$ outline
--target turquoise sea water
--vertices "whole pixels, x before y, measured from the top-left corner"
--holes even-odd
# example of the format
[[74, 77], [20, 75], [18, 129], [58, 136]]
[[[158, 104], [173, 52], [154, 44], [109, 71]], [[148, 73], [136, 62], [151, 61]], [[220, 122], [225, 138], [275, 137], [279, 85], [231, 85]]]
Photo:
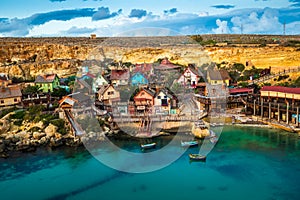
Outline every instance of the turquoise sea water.
[[[300, 183], [300, 139], [295, 135], [272, 129], [243, 127], [225, 127], [218, 143], [208, 156], [206, 162], [189, 162], [188, 153], [197, 152], [197, 148], [191, 148], [175, 162], [163, 169], [153, 172], [141, 174], [133, 174], [116, 171], [102, 164], [90, 155], [84, 148], [72, 149], [40, 150], [31, 154], [21, 154], [12, 158], [0, 160], [0, 199], [99, 199], [103, 200], [108, 199], [185, 199], [241, 199], [245, 200], [262, 199], [270, 200], [274, 199], [299, 199]], [[138, 150], [136, 142], [118, 142], [130, 151]], [[166, 142], [164, 138], [157, 138], [158, 144]]]

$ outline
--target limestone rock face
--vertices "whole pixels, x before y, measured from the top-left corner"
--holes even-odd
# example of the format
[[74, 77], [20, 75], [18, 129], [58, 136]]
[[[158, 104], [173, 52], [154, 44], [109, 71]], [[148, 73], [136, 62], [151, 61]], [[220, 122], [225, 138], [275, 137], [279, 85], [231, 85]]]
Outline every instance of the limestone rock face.
[[34, 132], [32, 136], [34, 139], [38, 140], [45, 136], [47, 134], [44, 133]]
[[50, 124], [45, 128], [44, 132], [45, 131], [47, 137], [54, 137], [56, 132], [57, 132], [57, 129], [59, 129], [55, 126], [51, 124]]
[[[242, 45], [203, 47], [193, 42], [183, 45], [188, 42], [186, 38], [157, 37], [159, 38], [143, 38], [145, 39], [131, 38], [100, 39], [90, 40], [87, 38], [14, 38], [0, 39], [0, 73], [6, 73], [12, 76], [16, 76], [29, 78], [33, 78], [40, 74], [49, 73], [56, 73], [61, 77], [75, 74], [82, 65], [88, 64], [87, 60], [92, 60], [94, 59], [102, 61], [105, 59], [135, 63], [150, 63], [156, 61], [160, 58], [168, 57], [171, 62], [186, 65], [190, 63], [199, 64], [210, 62], [220, 63], [224, 61], [230, 63], [245, 63], [249, 60], [256, 68], [267, 68], [271, 66], [273, 71], [277, 71], [284, 68], [291, 67], [300, 66], [300, 54], [299, 47], [277, 46], [250, 46], [246, 44]], [[281, 41], [294, 40], [299, 40], [299, 38], [285, 38], [282, 36]], [[241, 42], [237, 35], [232, 37], [237, 37], [236, 42]], [[220, 35], [219, 40], [227, 39]]]

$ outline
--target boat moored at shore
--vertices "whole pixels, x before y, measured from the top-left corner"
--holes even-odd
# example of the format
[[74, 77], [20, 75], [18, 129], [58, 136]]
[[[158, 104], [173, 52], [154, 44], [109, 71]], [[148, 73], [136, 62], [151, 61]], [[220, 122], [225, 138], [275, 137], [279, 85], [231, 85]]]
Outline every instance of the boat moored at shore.
[[143, 150], [148, 149], [152, 149], [156, 147], [156, 143], [154, 141], [153, 143], [141, 144], [141, 149]]

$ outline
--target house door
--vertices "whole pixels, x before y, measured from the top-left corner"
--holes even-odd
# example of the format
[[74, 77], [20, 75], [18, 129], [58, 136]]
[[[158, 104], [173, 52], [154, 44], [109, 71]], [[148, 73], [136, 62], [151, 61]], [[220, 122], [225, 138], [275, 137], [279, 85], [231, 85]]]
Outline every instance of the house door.
[[161, 106], [168, 106], [168, 104], [167, 99], [161, 99]]

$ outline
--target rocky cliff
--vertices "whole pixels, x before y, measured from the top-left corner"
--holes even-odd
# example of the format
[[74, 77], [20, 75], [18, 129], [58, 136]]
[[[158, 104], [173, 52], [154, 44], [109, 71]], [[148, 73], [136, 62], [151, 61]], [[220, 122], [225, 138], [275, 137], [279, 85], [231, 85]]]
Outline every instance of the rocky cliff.
[[291, 67], [300, 66], [300, 52], [299, 47], [290, 47], [279, 45], [267, 45], [263, 47], [258, 45], [226, 45], [202, 46], [186, 37], [151, 37], [149, 38], [99, 38], [95, 39], [83, 38], [0, 38], [0, 73], [7, 73], [12, 76], [33, 77], [39, 74], [48, 73], [56, 73], [62, 77], [76, 73], [80, 66], [85, 65], [89, 65], [89, 60], [100, 60], [111, 59], [117, 61], [136, 63], [148, 63], [153, 62], [160, 58], [168, 57], [172, 62], [185, 65], [189, 63], [194, 63], [198, 65], [212, 61], [218, 63], [225, 61], [229, 63], [245, 63], [249, 61], [258, 68], [266, 68], [271, 66], [274, 71]]

